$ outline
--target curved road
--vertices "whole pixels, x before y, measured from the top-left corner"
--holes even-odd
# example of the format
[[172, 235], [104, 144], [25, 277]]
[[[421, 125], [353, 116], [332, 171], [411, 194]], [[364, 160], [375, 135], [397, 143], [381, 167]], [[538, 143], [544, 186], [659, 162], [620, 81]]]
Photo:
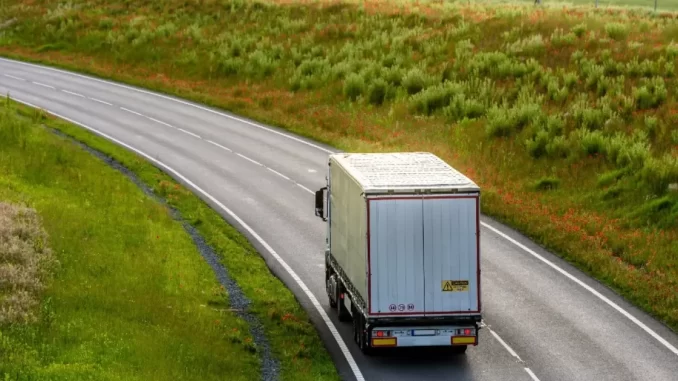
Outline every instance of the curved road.
[[350, 324], [338, 322], [328, 304], [324, 286], [323, 255], [325, 232], [324, 223], [313, 214], [313, 191], [324, 185], [327, 154], [336, 150], [209, 108], [151, 92], [46, 67], [0, 59], [0, 92], [18, 101], [41, 108], [103, 134], [120, 144], [143, 153], [183, 183], [187, 185], [248, 236], [272, 268], [296, 294], [318, 328], [345, 380], [615, 380], [678, 381], [678, 337], [663, 326], [631, 306], [604, 287], [506, 227], [483, 216], [482, 242], [482, 280], [485, 329], [480, 329], [480, 346], [471, 348], [462, 356], [421, 351], [394, 353], [373, 357], [364, 357], [352, 341]]

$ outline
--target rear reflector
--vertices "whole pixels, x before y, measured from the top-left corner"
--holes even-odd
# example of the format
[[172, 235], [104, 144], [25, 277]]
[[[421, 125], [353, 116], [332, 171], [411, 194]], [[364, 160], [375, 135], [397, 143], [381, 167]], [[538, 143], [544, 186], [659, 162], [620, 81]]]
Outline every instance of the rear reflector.
[[451, 343], [454, 345], [457, 344], [475, 344], [476, 342], [476, 337], [471, 336], [469, 337], [460, 336], [458, 337], [452, 337]]
[[396, 346], [397, 344], [397, 339], [395, 338], [372, 338], [372, 346]]

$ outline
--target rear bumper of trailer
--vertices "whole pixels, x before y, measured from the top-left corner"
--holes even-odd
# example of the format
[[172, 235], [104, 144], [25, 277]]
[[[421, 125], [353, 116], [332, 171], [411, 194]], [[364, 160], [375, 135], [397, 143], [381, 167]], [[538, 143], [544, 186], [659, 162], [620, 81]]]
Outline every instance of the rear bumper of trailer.
[[393, 327], [383, 327], [375, 326], [371, 331], [371, 335], [370, 343], [373, 348], [385, 347], [424, 347], [457, 346], [478, 345], [478, 327], [474, 325], [456, 325], [452, 326], [425, 326], [409, 327], [405, 326]]

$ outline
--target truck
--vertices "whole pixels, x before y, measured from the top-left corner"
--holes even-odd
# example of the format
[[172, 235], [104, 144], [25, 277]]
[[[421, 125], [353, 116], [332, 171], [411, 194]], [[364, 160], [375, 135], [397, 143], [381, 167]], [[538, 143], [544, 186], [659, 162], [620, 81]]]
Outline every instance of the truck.
[[369, 355], [379, 348], [408, 347], [447, 347], [454, 352], [464, 353], [469, 345], [478, 346], [478, 332], [482, 325], [480, 271], [480, 187], [469, 178], [432, 153], [424, 152], [398, 152], [394, 153], [338, 153], [329, 155], [326, 184], [315, 192], [315, 215], [326, 222], [325, 271], [326, 289], [330, 305], [340, 322], [351, 322], [353, 326], [353, 340], [364, 354]]

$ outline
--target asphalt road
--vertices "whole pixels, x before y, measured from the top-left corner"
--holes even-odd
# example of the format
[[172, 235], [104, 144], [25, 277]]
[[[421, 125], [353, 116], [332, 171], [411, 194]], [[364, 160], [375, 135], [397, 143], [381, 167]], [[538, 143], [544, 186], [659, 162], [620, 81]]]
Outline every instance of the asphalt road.
[[323, 254], [325, 234], [324, 223], [314, 216], [314, 190], [323, 186], [328, 152], [336, 150], [209, 108], [149, 92], [52, 69], [0, 59], [0, 93], [44, 109], [101, 133], [156, 160], [173, 176], [190, 187], [251, 239], [273, 269], [298, 296], [319, 328], [345, 380], [616, 380], [678, 380], [678, 337], [663, 326], [631, 306], [599, 284], [510, 229], [484, 217], [481, 242], [484, 321], [487, 326], [480, 333], [480, 346], [470, 348], [464, 356], [418, 350], [373, 357], [363, 357], [352, 340], [350, 323], [339, 323], [329, 306], [324, 287]]

